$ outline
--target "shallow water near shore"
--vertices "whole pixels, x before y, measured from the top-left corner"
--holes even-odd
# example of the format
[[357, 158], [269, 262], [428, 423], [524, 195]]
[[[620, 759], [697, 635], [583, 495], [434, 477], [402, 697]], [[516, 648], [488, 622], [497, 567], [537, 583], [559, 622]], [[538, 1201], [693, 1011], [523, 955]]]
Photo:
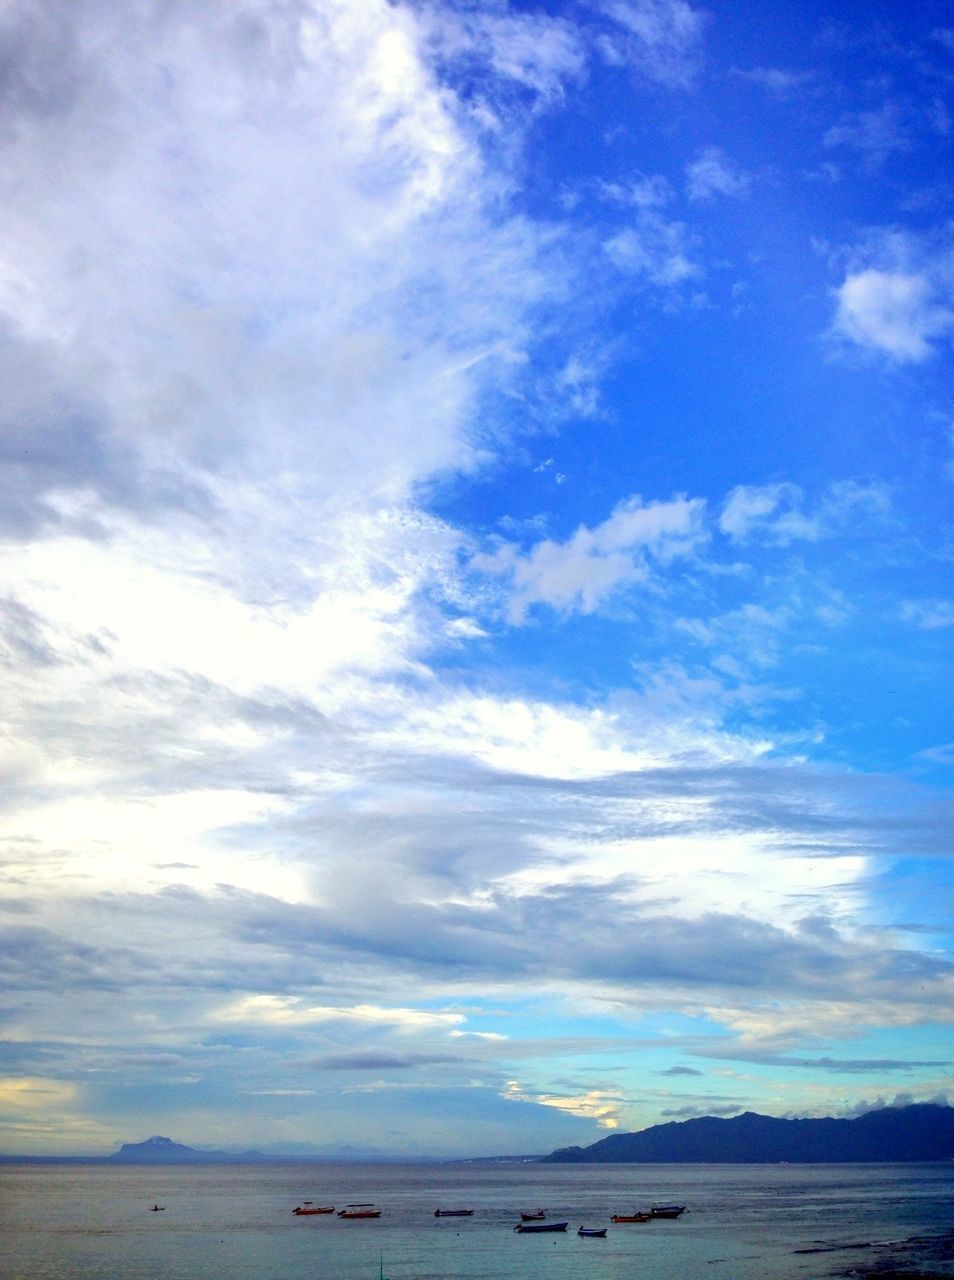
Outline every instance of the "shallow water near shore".
[[[674, 1280], [710, 1275], [715, 1280], [808, 1280], [886, 1265], [954, 1276], [954, 1260], [938, 1246], [954, 1227], [954, 1164], [822, 1166], [440, 1164], [436, 1165], [237, 1165], [116, 1168], [90, 1165], [0, 1165], [0, 1276], [5, 1280], [314, 1280], [376, 1280], [381, 1270], [391, 1280], [629, 1280], [635, 1276]], [[290, 1211], [307, 1198], [320, 1205], [372, 1200], [384, 1211], [378, 1220], [347, 1222], [333, 1215], [296, 1218]], [[654, 1200], [677, 1200], [689, 1209], [677, 1220], [613, 1226], [610, 1215], [647, 1207]], [[511, 1230], [521, 1214], [544, 1207], [549, 1219], [569, 1221], [566, 1234], [520, 1235]], [[580, 1239], [575, 1231], [579, 1225], [609, 1227], [606, 1239]], [[474, 1208], [473, 1218], [435, 1218], [437, 1208]]]

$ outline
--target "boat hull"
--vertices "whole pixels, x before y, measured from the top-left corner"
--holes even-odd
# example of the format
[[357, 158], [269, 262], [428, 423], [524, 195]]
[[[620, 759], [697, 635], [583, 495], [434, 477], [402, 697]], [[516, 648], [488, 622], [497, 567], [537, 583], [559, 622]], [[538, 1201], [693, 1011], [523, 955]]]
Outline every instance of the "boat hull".
[[548, 1232], [565, 1232], [568, 1226], [568, 1222], [554, 1223], [528, 1223], [522, 1222], [513, 1229], [518, 1233], [527, 1234], [532, 1234]]

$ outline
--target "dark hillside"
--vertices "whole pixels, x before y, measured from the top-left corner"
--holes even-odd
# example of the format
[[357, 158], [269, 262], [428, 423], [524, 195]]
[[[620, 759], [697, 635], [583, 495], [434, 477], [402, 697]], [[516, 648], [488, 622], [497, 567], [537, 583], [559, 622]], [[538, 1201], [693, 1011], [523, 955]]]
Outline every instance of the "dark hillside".
[[854, 1119], [781, 1119], [749, 1112], [730, 1119], [707, 1117], [658, 1125], [636, 1133], [612, 1135], [586, 1148], [572, 1147], [559, 1150], [544, 1158], [548, 1162], [762, 1163], [766, 1162], [819, 1163], [954, 1160], [954, 1107], [932, 1104], [917, 1104], [906, 1107], [875, 1110]]

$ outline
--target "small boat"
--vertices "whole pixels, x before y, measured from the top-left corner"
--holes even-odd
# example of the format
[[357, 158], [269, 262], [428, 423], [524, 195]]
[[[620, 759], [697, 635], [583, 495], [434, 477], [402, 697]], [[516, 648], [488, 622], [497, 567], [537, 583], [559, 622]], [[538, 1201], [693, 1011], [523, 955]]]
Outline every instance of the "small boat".
[[542, 1220], [546, 1217], [544, 1209], [540, 1209], [533, 1213], [521, 1213], [520, 1216], [522, 1222], [529, 1222]]
[[569, 1222], [556, 1222], [552, 1223], [540, 1222], [522, 1222], [514, 1227], [514, 1231], [521, 1233], [565, 1232]]
[[358, 1203], [346, 1205], [343, 1209], [338, 1211], [337, 1216], [347, 1219], [364, 1219], [377, 1218], [381, 1216], [382, 1210], [376, 1207], [370, 1203]]
[[160, 1206], [156, 1202], [152, 1207], [150, 1211], [154, 1212], [165, 1211], [165, 1206]]
[[475, 1210], [471, 1209], [436, 1209], [433, 1216], [440, 1217], [460, 1217], [473, 1216]]
[[607, 1228], [587, 1228], [581, 1225], [578, 1230], [577, 1234], [581, 1237], [592, 1238], [605, 1238], [607, 1234]]
[[674, 1219], [679, 1217], [685, 1210], [687, 1206], [670, 1203], [654, 1203], [651, 1207], [650, 1212], [650, 1216], [655, 1219]]
[[644, 1223], [650, 1221], [652, 1216], [651, 1213], [643, 1212], [636, 1212], [632, 1214], [616, 1214], [612, 1216], [611, 1221], [616, 1224], [629, 1223]]
[[299, 1206], [293, 1209], [292, 1213], [297, 1216], [322, 1215], [329, 1214], [333, 1214], [335, 1211], [333, 1206], [329, 1206], [311, 1207], [309, 1202], [306, 1202], [305, 1206]]

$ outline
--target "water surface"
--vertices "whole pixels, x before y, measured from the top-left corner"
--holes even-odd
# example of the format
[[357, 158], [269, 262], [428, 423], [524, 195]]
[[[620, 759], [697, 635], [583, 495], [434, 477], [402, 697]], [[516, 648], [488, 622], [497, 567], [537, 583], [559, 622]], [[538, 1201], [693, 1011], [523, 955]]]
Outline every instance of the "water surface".
[[[0, 1165], [0, 1275], [3, 1280], [352, 1280], [377, 1280], [381, 1263], [390, 1280], [630, 1280], [637, 1276], [659, 1280], [814, 1280], [898, 1258], [909, 1268], [927, 1259], [930, 1271], [954, 1276], [951, 1260], [937, 1262], [937, 1242], [954, 1227], [954, 1164], [833, 1166], [765, 1165], [312, 1165], [174, 1166]], [[384, 1210], [379, 1220], [348, 1222], [333, 1216], [297, 1218], [290, 1211], [305, 1199], [326, 1205], [373, 1200]], [[613, 1226], [610, 1215], [646, 1207], [654, 1200], [676, 1200], [690, 1206], [679, 1220]], [[520, 1213], [540, 1208], [572, 1228], [564, 1235], [521, 1236], [511, 1230]], [[610, 1227], [606, 1240], [579, 1239], [574, 1232], [579, 1225]], [[436, 1207], [474, 1208], [472, 1219], [434, 1218]], [[155, 1202], [166, 1206], [163, 1213], [149, 1212]]]

